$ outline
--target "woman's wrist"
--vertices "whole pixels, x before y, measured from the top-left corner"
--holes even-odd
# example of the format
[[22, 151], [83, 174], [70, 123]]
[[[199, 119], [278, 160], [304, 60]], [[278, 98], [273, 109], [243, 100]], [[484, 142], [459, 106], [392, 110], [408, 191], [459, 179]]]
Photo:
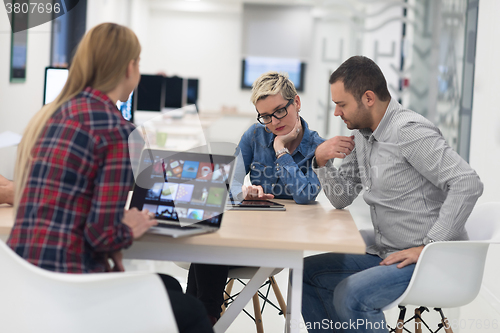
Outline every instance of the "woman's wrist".
[[277, 142], [276, 139], [274, 144], [273, 147], [275, 151], [275, 153], [276, 153], [281, 150], [285, 148], [284, 144], [280, 142]]
[[278, 159], [282, 156], [286, 154], [290, 154], [289, 150], [286, 148], [282, 148], [284, 149], [277, 150], [276, 153], [276, 158]]

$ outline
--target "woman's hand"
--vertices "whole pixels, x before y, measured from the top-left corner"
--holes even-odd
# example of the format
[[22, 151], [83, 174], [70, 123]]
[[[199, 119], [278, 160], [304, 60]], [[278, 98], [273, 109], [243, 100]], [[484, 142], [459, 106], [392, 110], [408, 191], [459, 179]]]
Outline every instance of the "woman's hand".
[[297, 121], [294, 126], [294, 127], [288, 134], [284, 135], [280, 135], [275, 137], [273, 145], [275, 152], [284, 148], [286, 144], [291, 142], [297, 138], [300, 134], [302, 130], [301, 122], [299, 117], [297, 117]]
[[243, 185], [242, 188], [244, 200], [262, 200], [273, 199], [275, 195], [264, 193], [262, 186], [258, 185], [251, 185], [247, 186]]
[[157, 221], [154, 219], [154, 215], [146, 209], [142, 211], [137, 210], [137, 208], [133, 208], [125, 212], [122, 222], [131, 228], [134, 239], [138, 239], [151, 227], [157, 225]]
[[11, 181], [0, 175], [0, 204], [5, 203], [12, 205], [13, 204], [14, 196], [14, 185], [13, 181]]

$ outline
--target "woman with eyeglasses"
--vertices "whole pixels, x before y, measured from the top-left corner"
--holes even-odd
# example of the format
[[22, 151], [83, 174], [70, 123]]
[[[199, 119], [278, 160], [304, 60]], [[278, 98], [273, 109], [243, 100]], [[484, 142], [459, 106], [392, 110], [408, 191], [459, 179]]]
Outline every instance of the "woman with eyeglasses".
[[[316, 132], [309, 129], [307, 123], [299, 116], [301, 101], [293, 84], [286, 76], [275, 72], [269, 72], [262, 75], [254, 82], [252, 91], [251, 100], [256, 107], [258, 124], [252, 125], [243, 135], [238, 146], [243, 160], [245, 175], [250, 173], [251, 186], [242, 186], [241, 193], [237, 193], [238, 189], [232, 188], [232, 193], [236, 198], [249, 200], [256, 199], [270, 199], [274, 198], [292, 199], [299, 204], [306, 204], [314, 200], [320, 191], [320, 184], [315, 174], [312, 170], [312, 161], [316, 147], [324, 141]], [[235, 175], [236, 182], [242, 181], [241, 172]]]
[[[257, 110], [257, 119], [259, 123], [252, 125], [243, 135], [238, 146], [239, 150], [238, 165], [233, 182], [240, 182], [231, 188], [232, 195], [238, 199], [256, 200], [277, 198], [292, 199], [299, 204], [306, 204], [314, 200], [320, 191], [320, 183], [312, 168], [312, 160], [317, 146], [324, 141], [316, 132], [309, 129], [307, 123], [299, 116], [301, 101], [292, 82], [284, 75], [274, 72], [268, 72], [259, 77], [253, 84], [251, 99]], [[223, 302], [223, 294], [230, 267], [221, 265], [192, 264], [189, 271], [187, 293], [197, 297], [205, 306], [213, 324], [220, 318], [221, 306]], [[250, 172], [251, 186], [241, 186], [244, 176]]]

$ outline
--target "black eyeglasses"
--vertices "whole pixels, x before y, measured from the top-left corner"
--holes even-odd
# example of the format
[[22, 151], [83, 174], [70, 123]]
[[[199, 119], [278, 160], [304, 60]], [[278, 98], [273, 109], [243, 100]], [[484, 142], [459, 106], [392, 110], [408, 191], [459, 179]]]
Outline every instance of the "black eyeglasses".
[[287, 108], [293, 103], [294, 99], [290, 99], [286, 105], [286, 106], [277, 110], [271, 114], [269, 115], [258, 115], [257, 120], [262, 124], [268, 124], [272, 122], [272, 117], [274, 117], [277, 119], [281, 119], [285, 117], [288, 113]]

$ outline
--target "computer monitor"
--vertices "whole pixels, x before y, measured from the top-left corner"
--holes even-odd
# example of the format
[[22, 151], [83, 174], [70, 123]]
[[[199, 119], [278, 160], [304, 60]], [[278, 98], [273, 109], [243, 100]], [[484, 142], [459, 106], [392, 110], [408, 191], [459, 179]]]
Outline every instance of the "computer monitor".
[[137, 110], [144, 111], [161, 111], [164, 106], [165, 102], [165, 80], [164, 76], [158, 75], [147, 75], [143, 74], [139, 83], [137, 90]]
[[304, 89], [305, 65], [306, 64], [297, 59], [274, 58], [268, 57], [248, 57], [242, 60], [242, 74], [241, 89], [251, 89], [253, 82], [261, 75], [269, 71], [275, 71], [280, 73], [284, 72], [288, 73], [288, 77], [294, 84], [297, 91], [302, 92]]
[[182, 108], [184, 105], [184, 79], [176, 76], [171, 77], [165, 77], [165, 99], [164, 108]]
[[56, 98], [62, 90], [67, 80], [69, 70], [67, 68], [45, 67], [45, 77], [44, 86], [43, 103], [44, 105], [50, 103], [56, 99]]
[[197, 79], [188, 79], [187, 82], [187, 104], [197, 104], [198, 96], [198, 92], [199, 80]]
[[[45, 70], [44, 95], [43, 105], [53, 102], [61, 92], [67, 80], [69, 71], [67, 68], [46, 67]], [[134, 90], [130, 95], [128, 100], [125, 102], [118, 101], [116, 104], [118, 109], [121, 111], [123, 118], [133, 123], [134, 111], [136, 107], [135, 95]]]

